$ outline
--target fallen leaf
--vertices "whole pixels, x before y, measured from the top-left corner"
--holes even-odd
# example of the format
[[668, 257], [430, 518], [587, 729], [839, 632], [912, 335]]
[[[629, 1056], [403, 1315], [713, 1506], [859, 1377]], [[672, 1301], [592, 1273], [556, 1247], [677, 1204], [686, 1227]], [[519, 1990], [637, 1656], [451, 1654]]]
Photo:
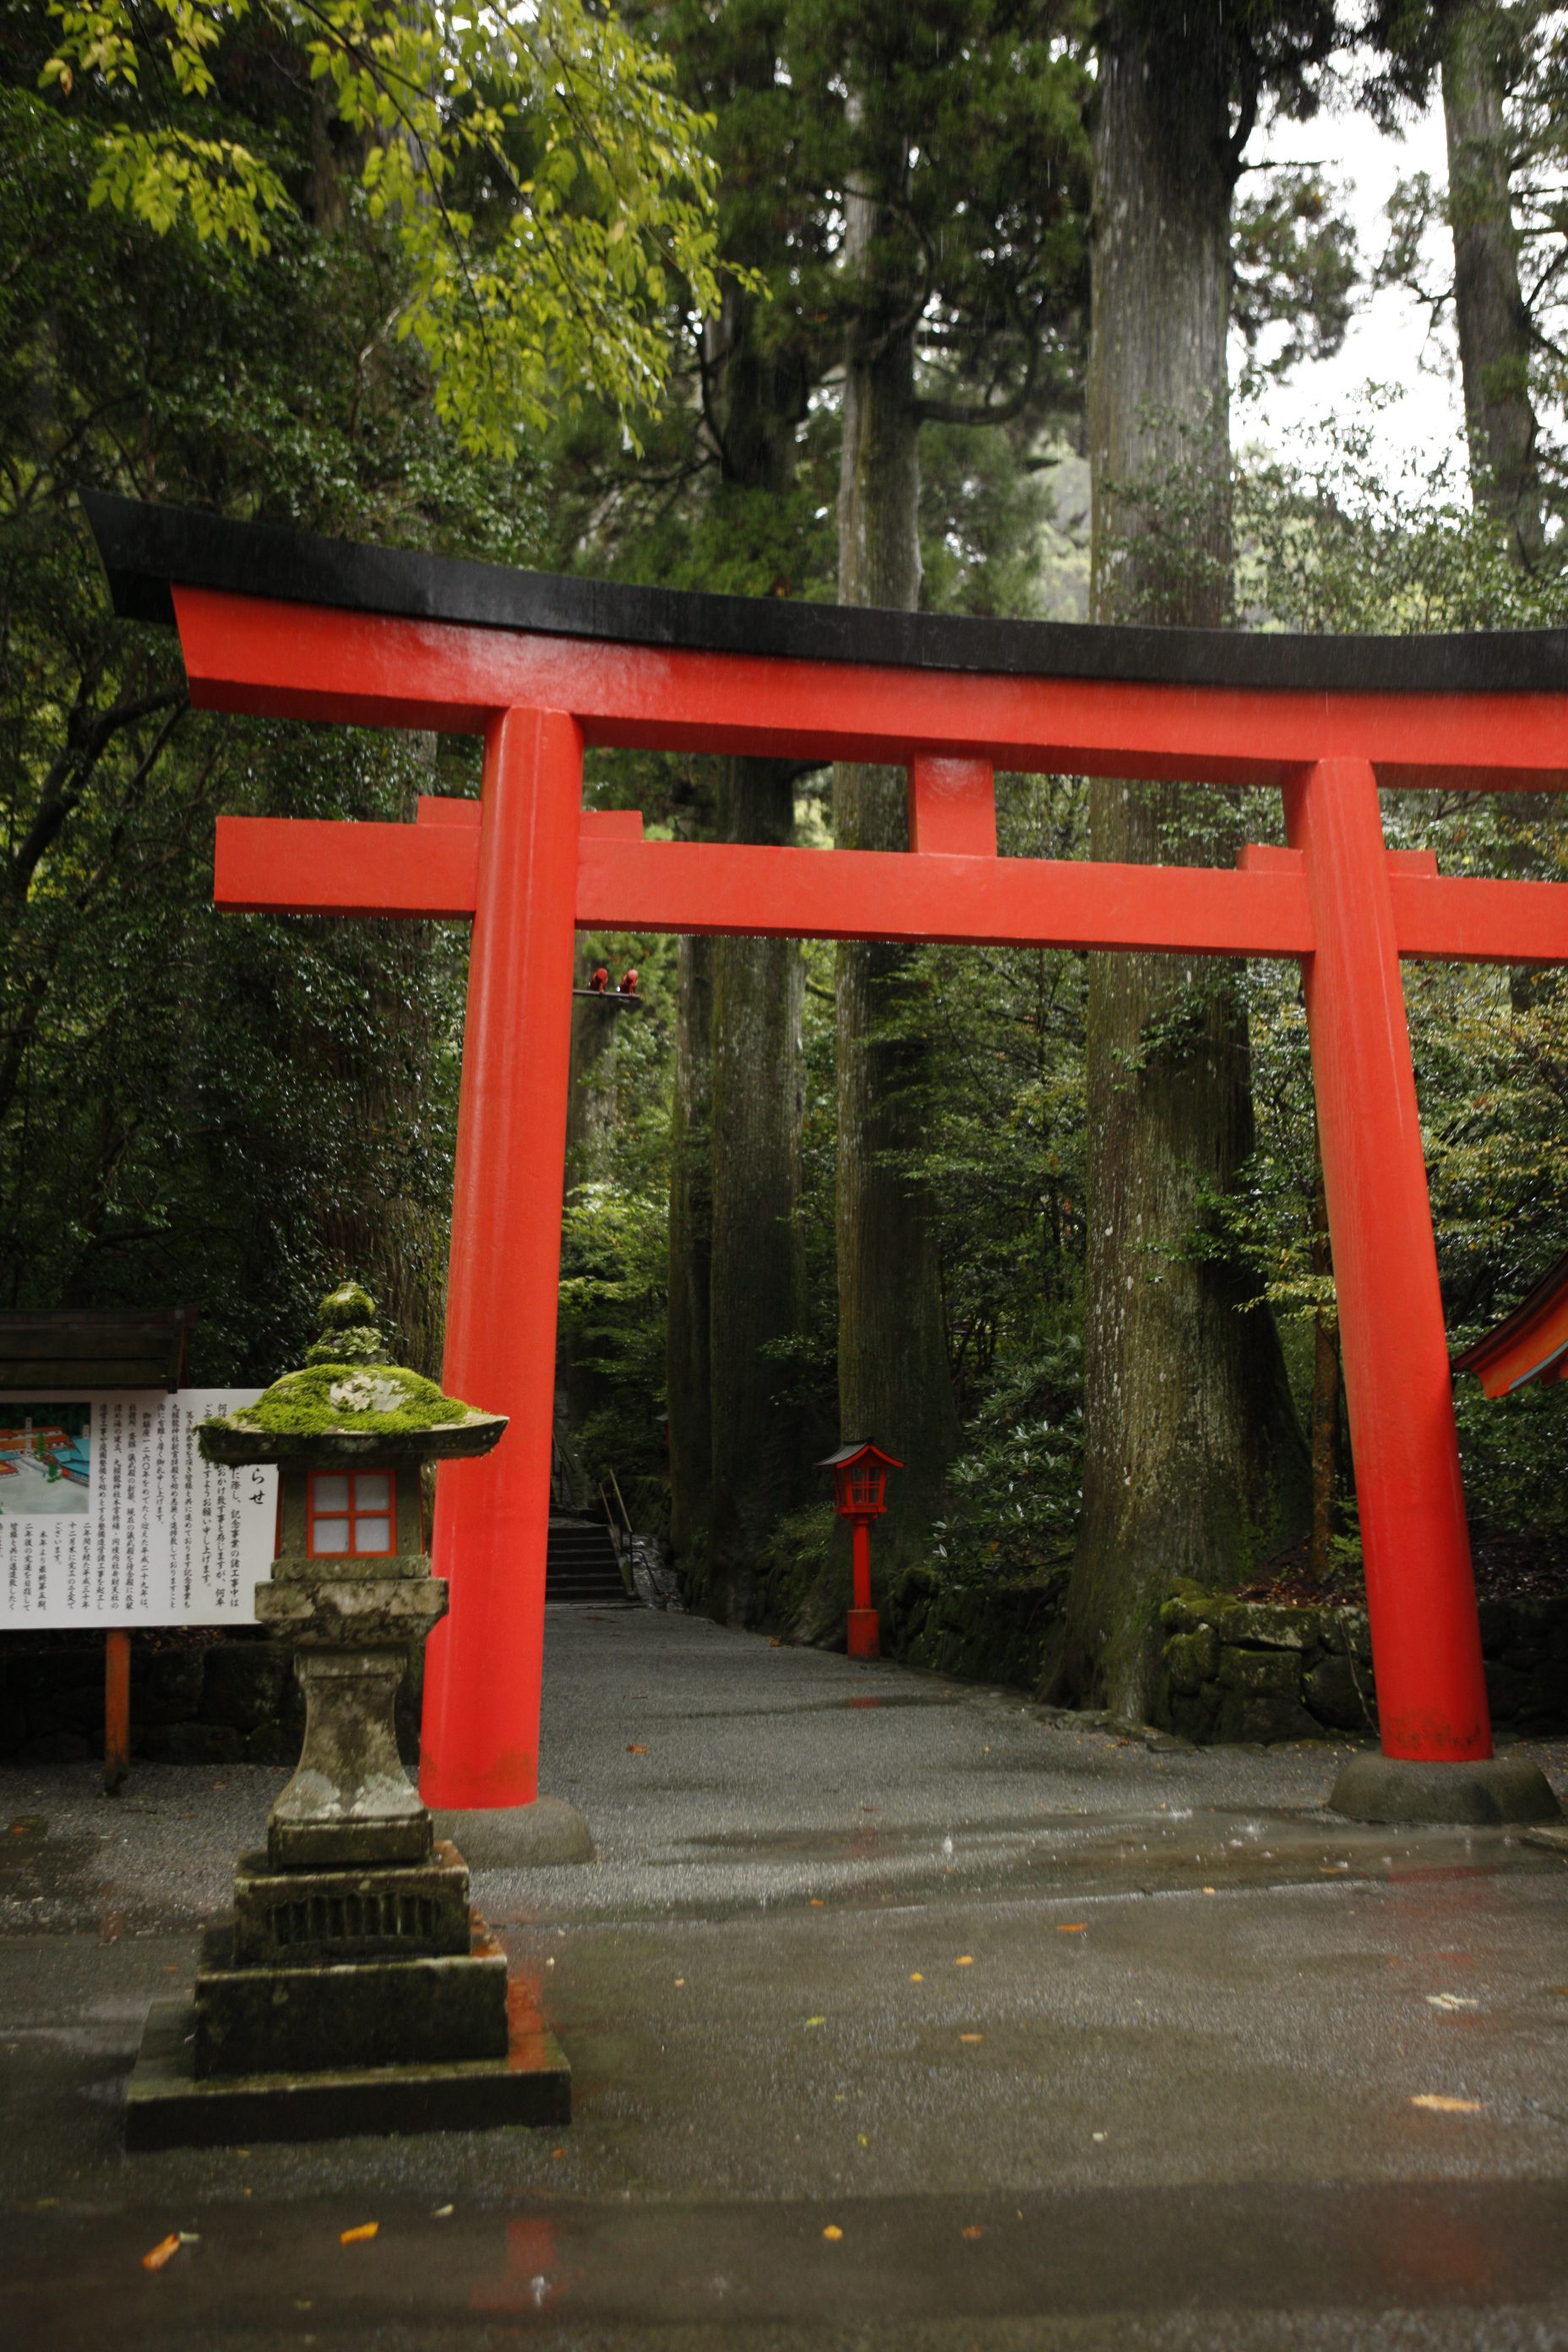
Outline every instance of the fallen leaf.
[[863, 2147], [868, 2147], [868, 2136], [863, 2133], [858, 2135], [858, 2144]]
[[824, 1898], [809, 1898], [809, 1907], [824, 1907]]
[[828, 2224], [823, 2229], [822, 2235], [824, 2239], [832, 2242], [841, 2241], [844, 2234], [842, 2228], [835, 2224]]
[[1471, 2113], [1482, 2111], [1481, 2101], [1462, 2098], [1438, 2094], [1413, 2095], [1410, 2105], [1429, 2111], [1446, 2113]]
[[650, 1752], [647, 1745], [628, 1744], [626, 1752], [637, 1755], [644, 1755]]
[[807, 2018], [805, 2021], [805, 2026], [809, 2028], [817, 2027], [825, 2024], [826, 2021], [826, 2016], [819, 2015]]
[[957, 1958], [955, 1965], [962, 1967], [966, 1967], [973, 1964], [973, 1956], [963, 1955]]
[[959, 2036], [961, 2042], [973, 2044], [982, 2042], [985, 2037], [980, 2032], [964, 2032]]
[[977, 2240], [983, 2237], [984, 2233], [984, 2226], [972, 2224], [963, 2226], [960, 2234], [966, 2240]]
[[453, 2204], [448, 2203], [445, 2205], [433, 2210], [432, 2218], [443, 2219], [452, 2217], [455, 2208]]
[[550, 2151], [551, 2159], [554, 2160], [563, 2158], [566, 2151], [563, 2147], [556, 2147]]
[[374, 2221], [348, 2229], [340, 2233], [340, 2243], [344, 2245], [374, 2240], [378, 2233], [379, 2223]]
[[674, 1981], [676, 1988], [683, 1988], [687, 1982], [684, 1977], [678, 1977]]
[[159, 2272], [179, 2250], [181, 2241], [179, 2233], [172, 2232], [142, 2256], [142, 2267], [150, 2272]]
[[1213, 1885], [1203, 1886], [1202, 1891], [1205, 1895], [1213, 1895], [1216, 1894], [1216, 1889]]
[[924, 1982], [922, 1972], [910, 1972], [910, 1981], [916, 1983]]
[[1079, 1933], [1087, 1931], [1087, 1923], [1058, 1923], [1056, 1931], [1062, 1933]]

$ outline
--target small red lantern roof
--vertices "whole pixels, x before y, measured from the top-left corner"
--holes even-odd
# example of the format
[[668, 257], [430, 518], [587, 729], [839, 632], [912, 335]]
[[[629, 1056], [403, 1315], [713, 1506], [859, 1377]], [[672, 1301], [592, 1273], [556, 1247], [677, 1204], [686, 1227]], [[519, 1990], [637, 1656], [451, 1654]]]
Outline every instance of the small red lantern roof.
[[1566, 1254], [1544, 1275], [1514, 1310], [1484, 1337], [1453, 1359], [1454, 1370], [1475, 1371], [1490, 1399], [1504, 1395], [1535, 1379], [1544, 1383], [1568, 1379], [1568, 1257]]
[[817, 1466], [837, 1470], [847, 1467], [864, 1459], [873, 1459], [888, 1468], [902, 1468], [902, 1462], [887, 1454], [874, 1444], [868, 1441], [847, 1444], [833, 1454], [823, 1459]]

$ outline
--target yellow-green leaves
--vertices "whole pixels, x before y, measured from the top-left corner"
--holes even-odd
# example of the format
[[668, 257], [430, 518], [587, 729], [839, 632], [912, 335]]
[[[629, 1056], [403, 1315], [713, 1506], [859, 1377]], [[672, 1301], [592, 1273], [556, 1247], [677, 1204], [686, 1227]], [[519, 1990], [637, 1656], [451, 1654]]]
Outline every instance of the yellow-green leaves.
[[521, 0], [479, 15], [437, 0], [232, 0], [221, 8], [184, 0], [49, 0], [59, 44], [43, 76], [68, 104], [88, 80], [129, 96], [128, 121], [103, 129], [90, 197], [165, 235], [177, 227], [258, 254], [267, 249], [266, 218], [291, 201], [276, 171], [237, 136], [219, 97], [213, 58], [250, 18], [289, 44], [359, 146], [358, 190], [367, 215], [395, 238], [411, 282], [392, 331], [416, 341], [431, 366], [437, 405], [470, 448], [502, 456], [588, 392], [619, 410], [635, 440], [635, 415], [658, 404], [669, 361], [666, 308], [675, 281], [703, 311], [719, 307], [713, 165], [704, 144], [712, 124], [672, 95], [670, 65], [583, 0]]

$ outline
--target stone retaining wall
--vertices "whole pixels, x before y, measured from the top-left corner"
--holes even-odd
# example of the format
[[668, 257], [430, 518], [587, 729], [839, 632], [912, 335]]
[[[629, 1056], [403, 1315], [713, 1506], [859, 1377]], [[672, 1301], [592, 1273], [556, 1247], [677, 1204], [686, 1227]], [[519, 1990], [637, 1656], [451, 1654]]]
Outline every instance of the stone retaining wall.
[[885, 1602], [883, 1613], [884, 1654], [908, 1664], [976, 1681], [999, 1683], [1031, 1691], [1037, 1685], [1061, 1626], [1068, 1570], [1058, 1570], [1027, 1585], [944, 1585], [931, 1568], [917, 1565], [906, 1570]]
[[[1247, 1602], [1182, 1584], [1163, 1610], [1164, 1687], [1156, 1719], [1189, 1739], [1202, 1742], [1274, 1741], [1376, 1729], [1375, 1696], [1365, 1610]], [[1568, 1728], [1568, 1596], [1482, 1602], [1479, 1617], [1493, 1727], [1524, 1735]]]
[[[300, 1754], [304, 1716], [290, 1647], [262, 1635], [230, 1634], [215, 1641], [182, 1636], [132, 1640], [132, 1756], [152, 1761], [200, 1765], [247, 1762], [293, 1765]], [[0, 1761], [25, 1765], [87, 1760], [102, 1753], [104, 1703], [104, 1636], [100, 1633], [0, 1636]], [[418, 1693], [410, 1679], [398, 1701], [399, 1743], [409, 1761], [417, 1755]]]

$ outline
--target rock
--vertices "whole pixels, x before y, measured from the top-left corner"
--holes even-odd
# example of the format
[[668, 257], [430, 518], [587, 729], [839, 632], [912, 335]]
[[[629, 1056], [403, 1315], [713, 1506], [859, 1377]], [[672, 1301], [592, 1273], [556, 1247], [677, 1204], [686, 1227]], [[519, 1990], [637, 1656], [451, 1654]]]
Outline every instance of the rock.
[[1512, 1631], [1511, 1616], [1508, 1604], [1499, 1600], [1486, 1600], [1479, 1603], [1478, 1612], [1483, 1654], [1486, 1657], [1500, 1656], [1510, 1642]]
[[205, 1652], [184, 1644], [153, 1651], [137, 1645], [132, 1650], [131, 1708], [132, 1726], [163, 1727], [192, 1719], [200, 1712], [205, 1672]]
[[1253, 1651], [1226, 1645], [1222, 1653], [1216, 1678], [1222, 1688], [1299, 1702], [1300, 1687], [1300, 1667], [1296, 1657], [1289, 1651]]
[[1374, 1727], [1367, 1702], [1362, 1696], [1363, 1688], [1371, 1700], [1370, 1679], [1362, 1669], [1360, 1687], [1350, 1658], [1342, 1654], [1325, 1655], [1304, 1677], [1302, 1688], [1307, 1706], [1320, 1722], [1338, 1729], [1357, 1730]]
[[1182, 1579], [1177, 1580], [1160, 1612], [1162, 1627], [1171, 1633], [1193, 1633], [1205, 1626], [1215, 1604], [1214, 1599], [1190, 1580]]
[[90, 1742], [79, 1734], [62, 1729], [50, 1731], [30, 1739], [22, 1747], [16, 1760], [24, 1766], [78, 1763], [90, 1760], [93, 1752]]
[[1284, 1604], [1226, 1601], [1215, 1610], [1213, 1621], [1224, 1643], [1297, 1652], [1320, 1643], [1322, 1633], [1321, 1612]]
[[248, 1763], [292, 1767], [298, 1763], [301, 1746], [301, 1730], [298, 1724], [275, 1719], [260, 1724], [244, 1736], [242, 1759]]
[[1370, 1667], [1372, 1656], [1369, 1622], [1364, 1609], [1347, 1606], [1323, 1612], [1323, 1645], [1332, 1653], [1353, 1655], [1357, 1663]]
[[1522, 1675], [1489, 1657], [1483, 1663], [1489, 1706], [1494, 1724], [1515, 1721], [1526, 1708], [1530, 1694], [1530, 1685]]
[[167, 1734], [167, 1760], [183, 1765], [200, 1765], [237, 1762], [243, 1759], [242, 1734], [233, 1727], [197, 1723], [182, 1723], [170, 1727]]
[[1204, 1623], [1192, 1632], [1178, 1634], [1165, 1643], [1164, 1660], [1173, 1693], [1194, 1694], [1217, 1675], [1221, 1653], [1219, 1637], [1213, 1628]]
[[287, 1665], [281, 1649], [269, 1642], [225, 1643], [208, 1651], [200, 1711], [203, 1722], [247, 1732], [279, 1716]]

